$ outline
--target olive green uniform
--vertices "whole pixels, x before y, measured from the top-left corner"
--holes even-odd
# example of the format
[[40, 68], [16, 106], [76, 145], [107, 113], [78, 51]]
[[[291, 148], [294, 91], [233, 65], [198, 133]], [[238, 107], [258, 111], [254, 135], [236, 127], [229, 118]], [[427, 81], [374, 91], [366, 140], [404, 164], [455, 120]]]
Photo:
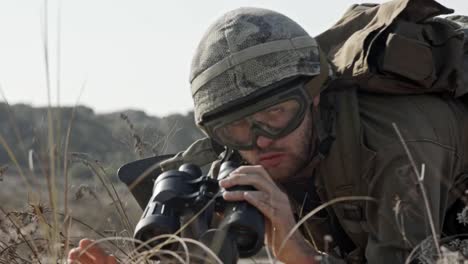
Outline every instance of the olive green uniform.
[[[431, 217], [434, 222], [437, 234], [441, 234], [446, 211], [458, 196], [450, 192], [456, 182], [460, 181], [467, 176], [462, 174], [468, 172], [468, 110], [457, 100], [430, 95], [396, 96], [368, 94], [351, 89], [330, 94], [336, 95], [336, 138], [327, 156], [320, 164], [316, 174], [316, 189], [323, 203], [337, 197], [352, 196], [368, 196], [376, 199], [376, 202], [344, 202], [333, 205], [333, 210], [345, 232], [359, 248], [347, 260], [363, 261], [363, 253], [369, 263], [402, 263], [414, 247], [431, 235], [429, 220], [418, 183], [409, 159], [391, 123], [398, 126], [419, 170], [422, 164], [426, 165], [423, 184], [429, 198]], [[394, 210], [400, 204], [399, 211]]]
[[[333, 230], [339, 229], [357, 247], [352, 251], [342, 255], [348, 262], [391, 263], [403, 263], [414, 248], [424, 240], [431, 238], [430, 218], [434, 224], [436, 234], [443, 237], [447, 228], [446, 217], [447, 212], [457, 199], [461, 199], [468, 174], [468, 112], [466, 103], [467, 77], [467, 45], [463, 48], [463, 34], [457, 27], [444, 21], [435, 20], [426, 24], [427, 19], [439, 14], [450, 14], [450, 10], [433, 1], [423, 3], [419, 1], [397, 0], [378, 5], [354, 5], [335, 26], [317, 37], [319, 43], [335, 66], [339, 77], [331, 83], [323, 101], [331, 102], [332, 108], [327, 110], [334, 118], [329, 134], [333, 134], [336, 139], [317, 169], [307, 168], [301, 174], [315, 174], [315, 190], [323, 203], [339, 197], [357, 196], [374, 198], [375, 201], [350, 201], [335, 204], [325, 217], [310, 219], [308, 228], [318, 248], [324, 250], [322, 235], [328, 233], [337, 234]], [[427, 194], [430, 216], [426, 207], [415, 170], [421, 173], [423, 163], [425, 168], [422, 186]], [[417, 168], [412, 167], [410, 159], [392, 123], [399, 129]], [[338, 245], [342, 242], [343, 236], [334, 238]], [[433, 43], [427, 44], [428, 37]]]

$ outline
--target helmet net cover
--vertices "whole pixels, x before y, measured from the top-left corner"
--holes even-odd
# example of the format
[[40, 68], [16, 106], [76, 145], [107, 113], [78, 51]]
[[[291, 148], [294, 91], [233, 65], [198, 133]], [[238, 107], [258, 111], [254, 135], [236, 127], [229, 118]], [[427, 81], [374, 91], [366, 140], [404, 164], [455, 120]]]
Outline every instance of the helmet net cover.
[[299, 75], [314, 76], [320, 74], [320, 59], [318, 45], [298, 48], [293, 45], [291, 48], [265, 54], [233, 65], [205, 82], [194, 90], [194, 80], [200, 75], [231, 55], [252, 47], [266, 43], [282, 40], [289, 40], [300, 37], [309, 37], [308, 33], [299, 25], [288, 17], [274, 11], [258, 8], [240, 8], [227, 13], [211, 25], [199, 44], [192, 62], [190, 79], [195, 107], [195, 122], [200, 125], [203, 120], [203, 116], [219, 110], [226, 104], [231, 105], [236, 101], [243, 101], [253, 94], [258, 95], [262, 88], [267, 92], [265, 88], [283, 79]]

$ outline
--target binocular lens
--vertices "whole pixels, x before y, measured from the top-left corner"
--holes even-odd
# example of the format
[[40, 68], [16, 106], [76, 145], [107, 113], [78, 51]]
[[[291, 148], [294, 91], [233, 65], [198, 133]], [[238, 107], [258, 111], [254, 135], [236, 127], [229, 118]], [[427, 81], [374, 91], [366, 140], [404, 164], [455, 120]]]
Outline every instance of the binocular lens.
[[[146, 248], [151, 248], [157, 246], [159, 246], [166, 241], [169, 237], [165, 237], [160, 239], [153, 239], [156, 237], [162, 235], [172, 234], [177, 231], [180, 227], [179, 219], [172, 215], [153, 214], [142, 219], [136, 226], [135, 231], [134, 237], [144, 243], [151, 240]], [[173, 250], [177, 249], [177, 243], [169, 243], [161, 247], [164, 249]], [[139, 243], [135, 245], [138, 247]]]
[[257, 241], [259, 238], [257, 237], [257, 233], [245, 227], [236, 227], [231, 229], [234, 232], [237, 246], [240, 252], [241, 251], [250, 251], [251, 249], [256, 247]]

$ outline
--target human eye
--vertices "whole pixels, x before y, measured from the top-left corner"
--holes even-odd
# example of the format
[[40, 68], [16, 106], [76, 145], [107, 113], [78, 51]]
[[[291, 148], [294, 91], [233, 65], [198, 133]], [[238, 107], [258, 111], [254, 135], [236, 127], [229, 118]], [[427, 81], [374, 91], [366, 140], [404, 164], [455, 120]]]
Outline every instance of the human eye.
[[228, 124], [227, 127], [232, 128], [236, 128], [243, 127], [249, 124], [248, 123], [245, 119], [240, 119], [235, 121], [234, 121]]
[[287, 102], [280, 103], [272, 106], [266, 109], [266, 112], [271, 113], [283, 113], [288, 111], [290, 107], [290, 103], [289, 101], [285, 101]]
[[267, 111], [268, 113], [273, 114], [279, 113], [283, 113], [285, 110], [283, 106], [274, 106], [270, 108]]

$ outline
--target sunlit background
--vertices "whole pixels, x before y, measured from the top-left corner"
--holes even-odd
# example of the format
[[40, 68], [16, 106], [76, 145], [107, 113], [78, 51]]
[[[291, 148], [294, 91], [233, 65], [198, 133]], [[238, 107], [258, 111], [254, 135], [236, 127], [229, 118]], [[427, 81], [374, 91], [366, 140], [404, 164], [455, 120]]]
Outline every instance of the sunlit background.
[[[40, 106], [47, 105], [48, 101], [44, 40], [47, 40], [50, 76], [50, 100], [53, 105], [73, 105], [77, 101], [82, 87], [84, 87], [80, 102], [100, 113], [129, 109], [140, 109], [152, 115], [162, 116], [172, 113], [185, 113], [193, 107], [188, 82], [191, 58], [200, 38], [210, 23], [226, 11], [243, 6], [252, 6], [268, 8], [284, 13], [300, 23], [310, 34], [315, 35], [329, 28], [355, 0], [300, 1], [294, 0], [226, 0], [194, 1], [168, 0], [164, 1], [146, 0], [82, 0], [78, 1], [0, 0], [0, 85], [4, 95], [11, 104], [24, 103]], [[454, 0], [443, 0], [442, 4], [455, 9], [456, 13], [468, 15], [468, 1]]]

